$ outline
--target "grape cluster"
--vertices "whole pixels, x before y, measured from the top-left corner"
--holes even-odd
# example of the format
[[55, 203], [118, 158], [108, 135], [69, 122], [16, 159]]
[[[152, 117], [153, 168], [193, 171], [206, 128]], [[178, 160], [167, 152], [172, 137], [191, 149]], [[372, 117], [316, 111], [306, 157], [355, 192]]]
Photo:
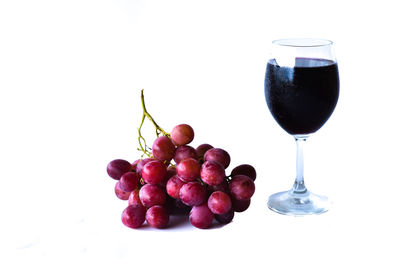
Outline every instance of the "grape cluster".
[[152, 146], [150, 158], [139, 159], [132, 163], [119, 159], [111, 161], [107, 167], [108, 175], [117, 181], [115, 187], [115, 194], [119, 199], [128, 200], [128, 207], [122, 212], [122, 221], [125, 226], [132, 228], [138, 228], [146, 221], [151, 227], [164, 228], [168, 226], [170, 215], [189, 215], [189, 220], [193, 226], [204, 229], [211, 226], [214, 219], [223, 225], [232, 221], [235, 212], [243, 212], [249, 207], [251, 198], [255, 191], [256, 170], [250, 165], [246, 164], [235, 167], [229, 176], [226, 175], [226, 170], [231, 162], [228, 152], [220, 148], [215, 148], [208, 144], [202, 144], [196, 148], [189, 145], [194, 138], [194, 132], [191, 126], [183, 123], [174, 127], [171, 133], [157, 137]]

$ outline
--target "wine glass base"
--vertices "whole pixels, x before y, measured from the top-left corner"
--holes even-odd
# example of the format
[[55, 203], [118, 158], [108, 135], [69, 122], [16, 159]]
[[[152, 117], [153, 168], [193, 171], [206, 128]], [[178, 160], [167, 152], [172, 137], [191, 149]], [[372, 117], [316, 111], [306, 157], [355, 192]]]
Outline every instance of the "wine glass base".
[[303, 193], [299, 193], [293, 192], [293, 189], [288, 191], [276, 193], [270, 196], [268, 202], [268, 206], [271, 210], [284, 215], [301, 216], [305, 215], [320, 214], [326, 212], [330, 208], [330, 203], [327, 197], [314, 194], [307, 190]]

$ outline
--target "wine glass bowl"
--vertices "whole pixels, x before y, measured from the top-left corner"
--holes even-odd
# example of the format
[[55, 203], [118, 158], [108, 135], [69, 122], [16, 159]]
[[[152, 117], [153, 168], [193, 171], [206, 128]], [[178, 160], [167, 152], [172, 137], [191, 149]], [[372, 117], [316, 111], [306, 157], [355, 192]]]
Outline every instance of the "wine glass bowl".
[[318, 39], [281, 39], [272, 42], [272, 55], [267, 64], [265, 80], [265, 96], [268, 107], [273, 117], [284, 130], [295, 138], [297, 145], [296, 180], [291, 190], [274, 194], [269, 197], [268, 204], [269, 208], [279, 213], [293, 215], [318, 214], [328, 210], [329, 202], [326, 197], [311, 193], [304, 184], [303, 157], [303, 146], [307, 138], [321, 128], [329, 118], [334, 110], [339, 97], [339, 76], [337, 63], [333, 48], [333, 41]]

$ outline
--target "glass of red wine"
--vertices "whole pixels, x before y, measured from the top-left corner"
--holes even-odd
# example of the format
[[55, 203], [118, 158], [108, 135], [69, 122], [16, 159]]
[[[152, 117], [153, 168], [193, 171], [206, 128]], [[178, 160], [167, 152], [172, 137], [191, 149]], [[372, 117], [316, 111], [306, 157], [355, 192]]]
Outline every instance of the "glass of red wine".
[[338, 68], [333, 48], [333, 42], [328, 40], [320, 39], [293, 38], [272, 41], [272, 55], [267, 65], [265, 80], [265, 96], [268, 107], [273, 117], [281, 127], [295, 139], [297, 146], [296, 178], [292, 189], [274, 194], [269, 197], [268, 206], [271, 210], [282, 214], [298, 216], [312, 214], [318, 214], [328, 211], [330, 202], [327, 197], [318, 195], [311, 192], [305, 187], [303, 172], [303, 146], [309, 136], [322, 127], [329, 118], [334, 110], [339, 97], [339, 79]]

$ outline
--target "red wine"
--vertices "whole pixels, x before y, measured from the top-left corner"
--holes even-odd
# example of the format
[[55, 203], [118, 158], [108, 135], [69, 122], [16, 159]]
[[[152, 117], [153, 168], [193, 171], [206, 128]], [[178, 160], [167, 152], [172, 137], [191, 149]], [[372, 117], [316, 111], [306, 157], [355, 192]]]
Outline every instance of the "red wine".
[[336, 62], [329, 60], [322, 59], [296, 58], [295, 66], [291, 67], [279, 66], [274, 59], [270, 60], [267, 65], [265, 80], [265, 96], [269, 109], [273, 116], [280, 126], [290, 134], [294, 135], [301, 134], [309, 134], [318, 130], [328, 119], [332, 113], [336, 105], [339, 94], [339, 81], [338, 68]]

